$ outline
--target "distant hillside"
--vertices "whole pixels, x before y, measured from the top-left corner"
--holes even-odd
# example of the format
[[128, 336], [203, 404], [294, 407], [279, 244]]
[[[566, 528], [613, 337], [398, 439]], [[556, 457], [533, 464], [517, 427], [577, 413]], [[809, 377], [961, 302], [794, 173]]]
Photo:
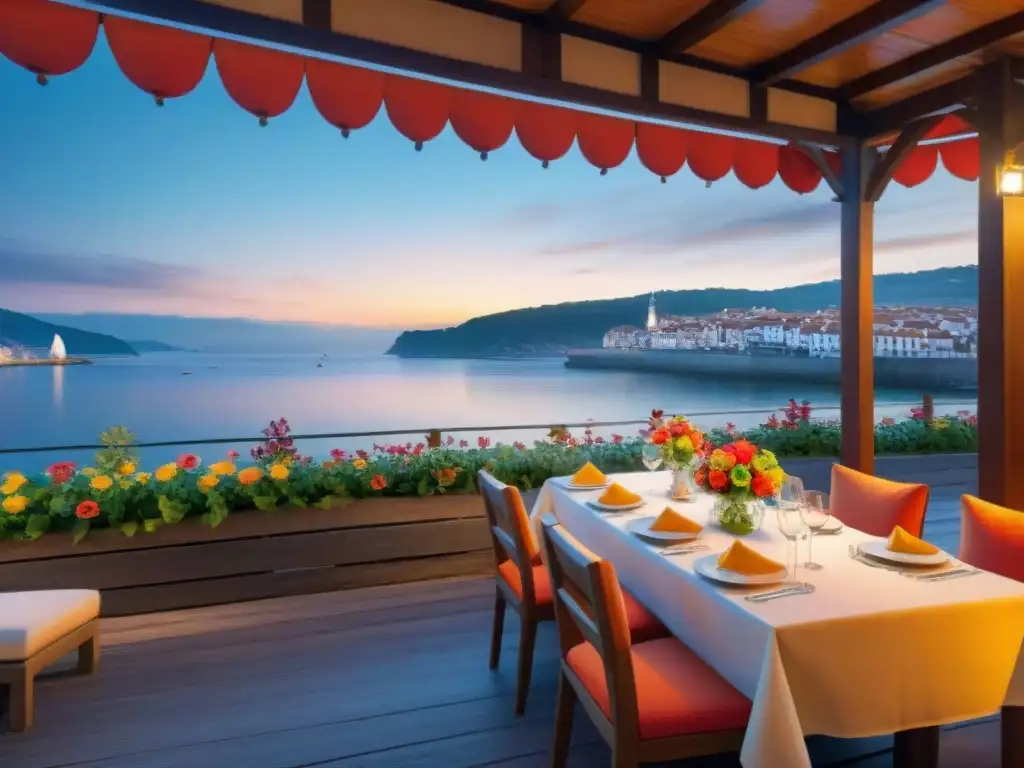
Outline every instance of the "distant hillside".
[[137, 352], [126, 342], [111, 335], [89, 332], [58, 324], [49, 323], [30, 316], [6, 310], [0, 308], [0, 344], [7, 346], [19, 346], [35, 348], [49, 348], [55, 334], [60, 334], [70, 356], [87, 355], [128, 355], [137, 356]]
[[[615, 299], [568, 303], [516, 310], [475, 318], [453, 328], [427, 331], [405, 331], [398, 338], [387, 354], [405, 357], [469, 357], [544, 354], [559, 354], [567, 348], [599, 347], [605, 332], [612, 327], [622, 325], [642, 325], [645, 319], [649, 295]], [[812, 311], [840, 303], [840, 284], [838, 280], [765, 291], [719, 288], [659, 292], [655, 294], [659, 313], [670, 315], [698, 315], [716, 313], [726, 308], [769, 307], [782, 311]], [[874, 280], [875, 302], [879, 305], [902, 304], [972, 306], [977, 303], [977, 269], [973, 265], [902, 274], [877, 275]]]
[[129, 340], [127, 343], [140, 353], [154, 353], [187, 351], [177, 347], [173, 346], [160, 341], [148, 340]]

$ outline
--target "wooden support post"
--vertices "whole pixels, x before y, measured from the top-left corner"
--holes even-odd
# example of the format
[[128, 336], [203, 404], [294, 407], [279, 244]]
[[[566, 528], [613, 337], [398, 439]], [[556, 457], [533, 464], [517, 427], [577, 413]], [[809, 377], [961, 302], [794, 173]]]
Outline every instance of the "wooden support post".
[[437, 448], [441, 446], [441, 440], [442, 436], [440, 430], [431, 430], [427, 435], [427, 446], [430, 448]]
[[986, 500], [1024, 511], [1024, 488], [1016, 475], [1024, 458], [1024, 348], [1018, 335], [1024, 326], [1024, 210], [1024, 198], [999, 196], [996, 177], [1008, 151], [1024, 140], [1024, 122], [1020, 109], [1024, 88], [1014, 81], [1008, 61], [996, 62], [979, 72], [977, 125], [979, 132], [981, 160], [979, 183], [978, 232], [979, 323], [978, 356], [978, 380], [979, 492]]
[[934, 420], [935, 414], [933, 397], [927, 394], [923, 396], [922, 411], [922, 415], [923, 421], [927, 424], [931, 424]]
[[874, 443], [873, 332], [873, 231], [874, 203], [868, 200], [866, 194], [867, 182], [877, 156], [877, 151], [859, 142], [854, 146], [842, 151], [841, 249], [841, 464], [872, 475], [874, 470]]

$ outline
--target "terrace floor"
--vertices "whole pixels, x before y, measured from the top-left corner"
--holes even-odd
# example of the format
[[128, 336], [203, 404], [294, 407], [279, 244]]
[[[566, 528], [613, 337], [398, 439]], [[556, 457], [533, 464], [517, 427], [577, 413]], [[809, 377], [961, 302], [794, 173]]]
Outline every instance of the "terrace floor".
[[[37, 681], [36, 728], [24, 735], [0, 735], [0, 765], [12, 768], [234, 768], [392, 767], [457, 768], [541, 768], [548, 765], [558, 653], [553, 624], [541, 627], [532, 690], [525, 718], [513, 717], [514, 668], [518, 629], [515, 618], [507, 620], [502, 667], [492, 674], [486, 666], [494, 586], [488, 579], [467, 579], [384, 587], [105, 620], [103, 626], [104, 651], [99, 671], [94, 677], [54, 677]], [[997, 768], [999, 722], [988, 720], [947, 730], [943, 735], [942, 768]], [[890, 738], [849, 741], [815, 738], [810, 743], [816, 766], [875, 768], [891, 765]], [[579, 717], [570, 765], [579, 768], [606, 765], [610, 754], [587, 719]], [[739, 765], [735, 755], [675, 764], [682, 768], [715, 768]]]

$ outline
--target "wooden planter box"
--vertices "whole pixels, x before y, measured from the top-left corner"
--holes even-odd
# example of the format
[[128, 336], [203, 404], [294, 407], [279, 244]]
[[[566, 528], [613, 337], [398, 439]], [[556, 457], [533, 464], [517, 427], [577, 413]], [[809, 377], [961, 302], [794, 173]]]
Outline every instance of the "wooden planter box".
[[358, 500], [334, 509], [280, 509], [273, 512], [236, 512], [215, 530], [191, 518], [151, 534], [139, 533], [131, 539], [114, 530], [94, 531], [76, 546], [71, 543], [70, 534], [52, 533], [35, 542], [7, 542], [0, 544], [0, 591], [75, 588], [100, 589], [103, 594], [103, 615], [116, 616], [256, 599], [491, 572], [493, 556], [481, 499], [475, 494], [414, 498], [386, 498]]

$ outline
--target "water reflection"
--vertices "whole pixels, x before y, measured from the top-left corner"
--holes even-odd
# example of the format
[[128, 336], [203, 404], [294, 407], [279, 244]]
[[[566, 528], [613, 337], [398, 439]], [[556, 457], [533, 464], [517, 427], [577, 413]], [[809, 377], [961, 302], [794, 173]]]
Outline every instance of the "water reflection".
[[64, 366], [60, 365], [56, 365], [51, 367], [53, 372], [52, 378], [53, 404], [55, 410], [62, 410], [64, 397]]

